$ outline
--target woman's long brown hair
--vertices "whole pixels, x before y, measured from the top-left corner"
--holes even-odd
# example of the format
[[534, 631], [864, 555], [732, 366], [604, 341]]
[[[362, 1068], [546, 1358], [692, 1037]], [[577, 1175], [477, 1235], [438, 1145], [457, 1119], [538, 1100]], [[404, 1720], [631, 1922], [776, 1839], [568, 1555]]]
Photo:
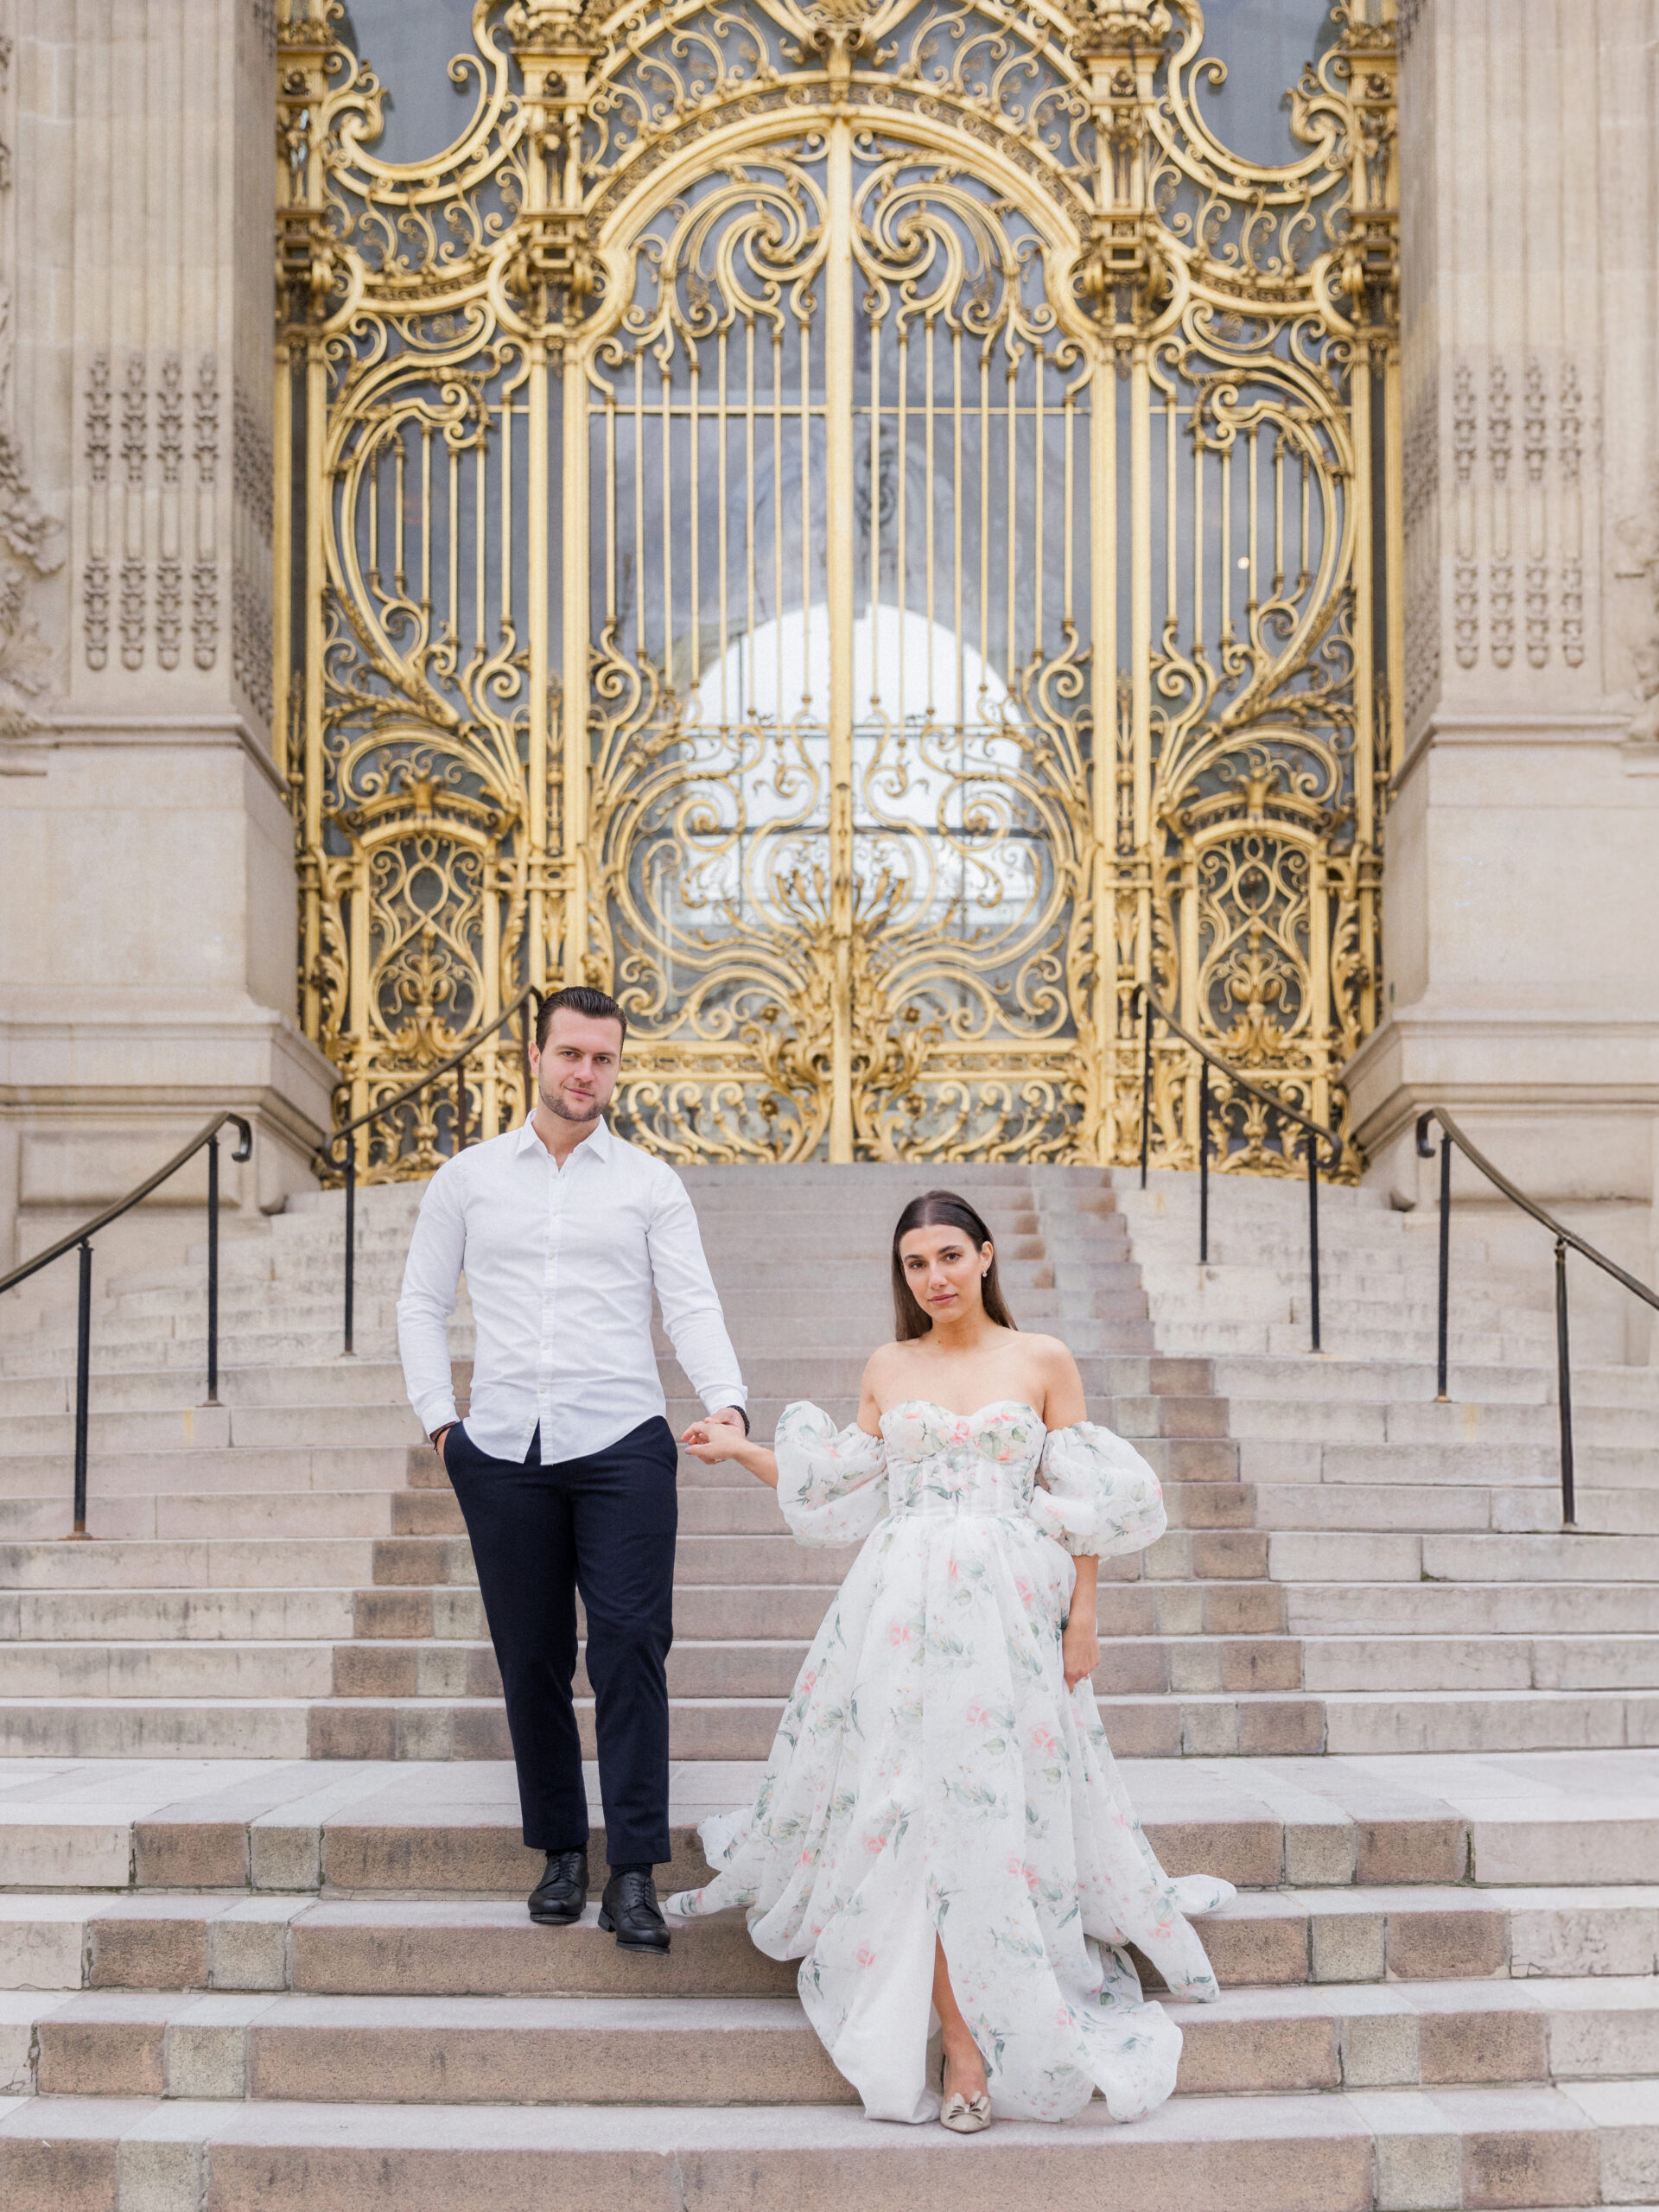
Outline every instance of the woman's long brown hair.
[[961, 1230], [977, 1251], [993, 1243], [992, 1262], [982, 1280], [982, 1300], [987, 1314], [997, 1325], [1013, 1330], [1018, 1327], [1007, 1306], [1000, 1283], [994, 1244], [988, 1229], [979, 1213], [959, 1195], [938, 1189], [913, 1198], [900, 1213], [892, 1240], [892, 1268], [896, 1338], [903, 1343], [930, 1334], [933, 1324], [915, 1297], [906, 1277], [900, 1253], [901, 1240], [914, 1229], [945, 1225]]

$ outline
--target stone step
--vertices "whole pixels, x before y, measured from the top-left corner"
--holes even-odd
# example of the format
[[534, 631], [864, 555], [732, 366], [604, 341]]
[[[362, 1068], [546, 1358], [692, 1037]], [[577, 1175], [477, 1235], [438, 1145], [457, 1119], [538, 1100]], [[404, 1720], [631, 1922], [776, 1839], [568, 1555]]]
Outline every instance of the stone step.
[[313, 1539], [285, 1538], [175, 1539], [165, 1541], [17, 1542], [0, 1544], [0, 1592], [28, 1589], [111, 1589], [144, 1590], [230, 1587], [282, 1590], [359, 1586], [373, 1580], [378, 1543], [372, 1538]]
[[[1274, 1321], [1208, 1319], [1199, 1322], [1160, 1313], [1153, 1326], [1158, 1351], [1170, 1357], [1205, 1357], [1225, 1363], [1239, 1357], [1293, 1357], [1309, 1353], [1309, 1329], [1305, 1317]], [[1398, 1327], [1382, 1320], [1360, 1327], [1338, 1326], [1321, 1314], [1323, 1352], [1335, 1360], [1432, 1366], [1436, 1355], [1433, 1330]], [[1543, 1369], [1542, 1341], [1492, 1330], [1466, 1331], [1459, 1327], [1452, 1333], [1452, 1357], [1459, 1366]]]
[[[1103, 1695], [1097, 1704], [1109, 1740], [1120, 1757], [1168, 1760], [1345, 1755], [1611, 1750], [1659, 1745], [1659, 1690], [1410, 1690], [1386, 1685], [1368, 1691]], [[432, 1691], [404, 1697], [342, 1696], [327, 1679], [308, 1694], [226, 1688], [205, 1696], [113, 1685], [105, 1694], [0, 1694], [0, 1757], [19, 1758], [261, 1759], [416, 1762], [503, 1760], [512, 1754], [504, 1706], [492, 1696]], [[785, 1694], [744, 1694], [727, 1688], [708, 1695], [670, 1695], [670, 1757], [688, 1763], [760, 1762], [771, 1752]], [[578, 1696], [575, 1714], [585, 1757], [596, 1753], [592, 1700]]]
[[[1558, 1693], [1659, 1690], [1659, 1636], [1526, 1637], [1115, 1637], [1106, 1635], [1094, 1681], [1116, 1737], [1135, 1719], [1144, 1727], [1144, 1708], [1117, 1709], [1124, 1699], [1308, 1693], [1355, 1720], [1351, 1699], [1377, 1692], [1458, 1691], [1466, 1700], [1493, 1694], [1546, 1693], [1564, 1722], [1570, 1709]], [[302, 1607], [297, 1592], [264, 1638], [244, 1639], [207, 1630], [155, 1640], [94, 1634], [77, 1620], [75, 1636], [50, 1640], [6, 1639], [0, 1649], [0, 1686], [10, 1699], [232, 1699], [464, 1700], [499, 1698], [499, 1679], [490, 1645], [481, 1636], [354, 1639], [348, 1608], [335, 1605], [333, 1637], [279, 1632]], [[808, 1648], [805, 1638], [706, 1639], [679, 1637], [669, 1660], [670, 1690], [677, 1699], [785, 1699], [792, 1688]], [[1198, 1725], [1205, 1707], [1183, 1717]]]
[[[788, 1998], [395, 1996], [89, 1991], [69, 1995], [0, 1994], [0, 2076], [15, 2093], [51, 2095], [537, 2106], [627, 2104], [648, 2084], [655, 2105], [752, 2105], [854, 2104], [856, 2094], [834, 2067], [798, 2002]], [[1185, 2039], [1177, 2094], [1280, 2094], [1303, 2091], [1659, 2077], [1659, 1977], [1599, 1977], [1473, 1984], [1465, 1980], [1227, 1991], [1216, 2004], [1174, 2008]]]
[[476, 2212], [580, 2212], [612, 2204], [635, 2212], [720, 2212], [736, 2205], [859, 2206], [882, 2212], [999, 2212], [1029, 2195], [1034, 2169], [1053, 2205], [1133, 2204], [1141, 2212], [1243, 2202], [1255, 2212], [1353, 2212], [1437, 2202], [1562, 2207], [1630, 2203], [1646, 2190], [1655, 2154], [1654, 2082], [1378, 2089], [1269, 2098], [1181, 2096], [1135, 2126], [1115, 2126], [1098, 2103], [1064, 2129], [999, 2122], [969, 2152], [940, 2127], [874, 2128], [859, 2113], [832, 2107], [519, 2107], [42, 2097], [22, 2100], [0, 2117], [0, 2182], [13, 2202], [75, 2212], [137, 2201], [118, 2177], [141, 2172], [157, 2212], [205, 2202], [223, 2212], [359, 2212], [371, 2204]]
[[[1397, 1486], [1351, 1483], [1302, 1484], [1261, 1479], [1259, 1471], [1255, 1483], [1238, 1486], [1251, 1499], [1250, 1524], [1267, 1529], [1391, 1531], [1407, 1516], [1420, 1530], [1552, 1534], [1562, 1529], [1562, 1500], [1554, 1480], [1537, 1480], [1524, 1487], [1455, 1488], [1445, 1484], [1426, 1485], [1405, 1504]], [[1586, 1533], [1659, 1536], [1659, 1487], [1612, 1488], [1586, 1486], [1575, 1490], [1575, 1526]]]
[[[1230, 1433], [1237, 1438], [1280, 1445], [1294, 1441], [1332, 1449], [1359, 1446], [1413, 1453], [1422, 1449], [1510, 1451], [1518, 1446], [1537, 1449], [1552, 1457], [1559, 1451], [1559, 1413], [1554, 1402], [1438, 1402], [1434, 1401], [1300, 1397], [1271, 1398], [1243, 1396], [1232, 1401]], [[1605, 1405], [1580, 1399], [1575, 1389], [1573, 1404], [1574, 1445], [1643, 1447], [1659, 1458], [1654, 1443], [1656, 1408], [1639, 1405]]]
[[[342, 1588], [246, 1589], [83, 1589], [0, 1592], [0, 1681], [7, 1680], [10, 1649], [16, 1643], [184, 1641], [339, 1641], [365, 1632], [359, 1624], [359, 1603], [362, 1593]], [[474, 1592], [449, 1594], [470, 1596], [469, 1632], [483, 1633], [481, 1605]]]
[[[1512, 1583], [1409, 1580], [1376, 1582], [1310, 1580], [1285, 1583], [1283, 1625], [1298, 1635], [1445, 1634], [1464, 1632], [1479, 1636], [1574, 1632], [1601, 1636], [1659, 1630], [1659, 1587], [1650, 1583], [1531, 1582], [1518, 1578]], [[1119, 1603], [1128, 1593], [1113, 1592]]]
[[[394, 1893], [496, 1891], [523, 1897], [541, 1863], [520, 1844], [516, 1783], [509, 1764], [243, 1763], [191, 1765], [135, 1758], [94, 1769], [22, 1761], [3, 1768], [7, 1882], [15, 1888], [217, 1888]], [[1422, 1758], [1120, 1762], [1122, 1782], [1162, 1862], [1176, 1873], [1211, 1870], [1246, 1887], [1473, 1884], [1491, 1885], [1650, 1883], [1659, 1861], [1659, 1752], [1631, 1751]], [[758, 1764], [708, 1764], [671, 1770], [671, 1819], [676, 1832], [674, 1885], [701, 1878], [693, 1823], [709, 1811], [749, 1802], [764, 1771]]]
[[1379, 1689], [1484, 1691], [1659, 1689], [1659, 1635], [1484, 1636], [1159, 1637], [1103, 1637], [1103, 1660], [1093, 1680], [1102, 1694], [1303, 1690], [1327, 1694]]
[[[537, 1997], [724, 1999], [792, 1996], [796, 1967], [756, 1951], [740, 1913], [675, 1924], [671, 1954], [647, 1961], [622, 1953], [598, 1929], [593, 1902], [581, 1925], [552, 1932], [531, 1927], [521, 1898], [316, 1898], [178, 1892], [115, 1897], [0, 1892], [0, 1989], [41, 1990], [257, 1992], [398, 1999]], [[1497, 2009], [1530, 1992], [1546, 2005], [1556, 1982], [1611, 1989], [1615, 2004], [1624, 1982], [1654, 1995], [1659, 1954], [1659, 1890], [1577, 1887], [1482, 1891], [1432, 1886], [1344, 1891], [1283, 1890], [1247, 1893], [1202, 1924], [1205, 1943], [1225, 1991], [1280, 1992], [1287, 2012], [1314, 1999], [1396, 2019], [1423, 1988]], [[1182, 2007], [1183, 2023], [1211, 2018], [1206, 2009]]]
[[[1548, 1444], [1460, 1442], [1357, 1444], [1331, 1441], [1262, 1440], [1247, 1441], [1240, 1446], [1240, 1465], [1248, 1479], [1331, 1484], [1560, 1484], [1560, 1438]], [[1581, 1442], [1575, 1438], [1574, 1470], [1583, 1486], [1627, 1489], [1659, 1486], [1659, 1447]]]
[[[91, 1489], [86, 1522], [94, 1540], [134, 1541], [277, 1536], [299, 1540], [391, 1535], [411, 1517], [397, 1511], [406, 1495], [389, 1484], [375, 1490], [269, 1488], [242, 1493], [222, 1490], [111, 1495]], [[0, 1497], [0, 1543], [17, 1543], [67, 1536], [73, 1515], [71, 1496], [63, 1490], [47, 1497]]]
[[1416, 1534], [1395, 1531], [1363, 1535], [1328, 1532], [1276, 1532], [1268, 1537], [1268, 1571], [1275, 1580], [1324, 1582], [1344, 1577], [1363, 1582], [1435, 1580], [1459, 1582], [1579, 1580], [1659, 1583], [1659, 1538], [1585, 1535]]

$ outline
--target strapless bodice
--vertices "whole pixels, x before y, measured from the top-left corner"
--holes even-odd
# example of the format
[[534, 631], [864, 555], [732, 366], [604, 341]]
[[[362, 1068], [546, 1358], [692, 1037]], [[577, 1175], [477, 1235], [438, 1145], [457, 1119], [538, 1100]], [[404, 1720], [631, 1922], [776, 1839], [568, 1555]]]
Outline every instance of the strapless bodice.
[[890, 1512], [893, 1516], [1025, 1515], [1032, 1498], [1048, 1432], [1031, 1405], [1010, 1400], [994, 1402], [969, 1415], [958, 1415], [931, 1402], [911, 1399], [889, 1408], [880, 1422], [886, 1448]]

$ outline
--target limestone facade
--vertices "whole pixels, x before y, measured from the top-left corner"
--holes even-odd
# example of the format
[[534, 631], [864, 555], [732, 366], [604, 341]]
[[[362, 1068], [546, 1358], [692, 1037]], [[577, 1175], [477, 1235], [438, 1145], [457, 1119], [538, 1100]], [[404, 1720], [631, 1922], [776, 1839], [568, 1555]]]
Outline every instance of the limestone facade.
[[[1422, 1103], [1442, 1102], [1509, 1173], [1639, 1275], [1654, 1280], [1659, 1120], [1659, 431], [1656, 423], [1656, 171], [1659, 141], [1651, 0], [1429, 0], [1406, 9], [1401, 118], [1407, 639], [1407, 743], [1393, 779], [1384, 880], [1386, 1017], [1348, 1071], [1357, 1127], [1379, 1179], [1404, 1199], [1432, 1200], [1438, 1169], [1414, 1157], [1413, 1118]], [[1643, 1357], [1649, 1339], [1644, 1308], [1575, 1266], [1573, 1280], [1586, 1352]], [[1505, 1249], [1548, 1268], [1549, 1240], [1460, 1172], [1454, 1187]]]
[[[257, 1131], [253, 1160], [226, 1173], [232, 1208], [271, 1207], [310, 1181], [308, 1158], [327, 1115], [331, 1070], [296, 1027], [294, 837], [270, 724], [272, 127], [276, 36], [270, 8], [245, 0], [7, 0], [0, 105], [0, 279], [4, 288], [0, 446], [0, 790], [7, 864], [0, 873], [0, 1266], [41, 1246], [133, 1183], [219, 1106], [249, 1113]], [[111, 1232], [99, 1259], [200, 1236], [202, 1173], [185, 1174], [143, 1224]]]

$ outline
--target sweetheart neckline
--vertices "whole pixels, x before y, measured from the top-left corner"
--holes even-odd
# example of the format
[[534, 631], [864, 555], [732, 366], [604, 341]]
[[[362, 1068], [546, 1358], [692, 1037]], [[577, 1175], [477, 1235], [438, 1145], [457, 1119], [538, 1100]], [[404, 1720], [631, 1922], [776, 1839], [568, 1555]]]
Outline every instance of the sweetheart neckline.
[[941, 1414], [952, 1421], [974, 1421], [995, 1409], [1010, 1407], [1030, 1413], [1042, 1427], [1041, 1415], [1029, 1402], [1014, 1400], [1010, 1397], [988, 1402], [973, 1413], [962, 1415], [945, 1407], [939, 1402], [913, 1397], [898, 1402], [880, 1414], [880, 1420], [883, 1424], [889, 1416], [909, 1408], [918, 1406]]

